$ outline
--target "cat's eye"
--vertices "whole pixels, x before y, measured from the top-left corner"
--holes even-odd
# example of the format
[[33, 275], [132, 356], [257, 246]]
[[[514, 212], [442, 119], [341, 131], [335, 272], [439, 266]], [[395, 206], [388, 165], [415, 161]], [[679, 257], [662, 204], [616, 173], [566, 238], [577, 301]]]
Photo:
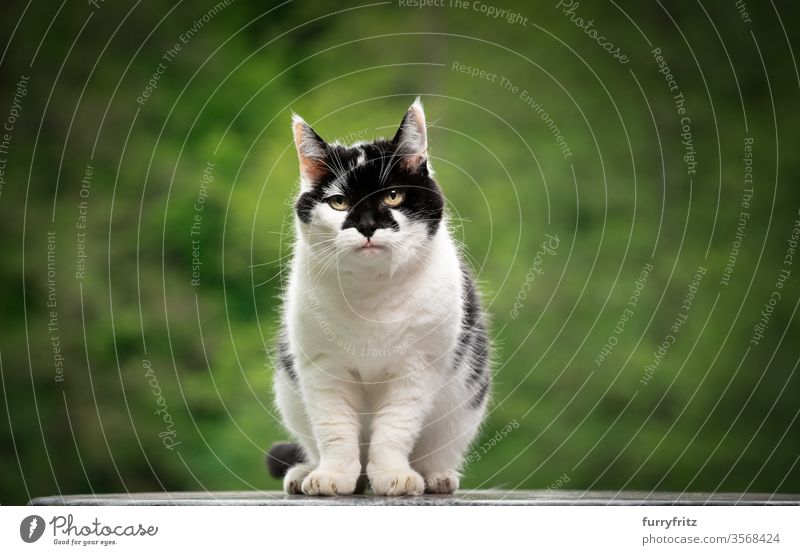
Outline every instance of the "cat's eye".
[[342, 195], [334, 195], [327, 199], [328, 204], [334, 209], [339, 211], [343, 211], [349, 209], [349, 203], [346, 197]]
[[389, 207], [395, 207], [400, 206], [403, 202], [405, 197], [405, 193], [401, 191], [396, 189], [392, 189], [383, 199], [383, 203]]

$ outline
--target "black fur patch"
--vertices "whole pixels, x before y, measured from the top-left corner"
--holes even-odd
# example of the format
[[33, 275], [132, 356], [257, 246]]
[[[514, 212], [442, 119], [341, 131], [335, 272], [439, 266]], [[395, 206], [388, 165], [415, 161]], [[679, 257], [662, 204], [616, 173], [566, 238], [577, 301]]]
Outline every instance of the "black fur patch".
[[300, 221], [307, 224], [311, 222], [311, 213], [318, 203], [322, 201], [323, 192], [321, 188], [316, 187], [310, 191], [301, 194], [298, 198], [295, 204], [296, 213]]
[[490, 384], [490, 380], [486, 379], [481, 383], [471, 399], [470, 402], [471, 407], [476, 409], [480, 407], [486, 398], [489, 390]]
[[280, 442], [272, 445], [266, 457], [266, 465], [271, 476], [275, 478], [283, 478], [290, 468], [301, 462], [305, 462], [306, 458], [302, 448], [296, 443]]
[[454, 367], [457, 371], [464, 364], [469, 370], [466, 376], [467, 383], [475, 388], [471, 402], [471, 406], [475, 408], [480, 407], [487, 395], [490, 385], [489, 357], [490, 343], [472, 274], [466, 264], [462, 263], [463, 289], [463, 310], [461, 330], [454, 358]]
[[[429, 176], [425, 162], [409, 169], [396, 151], [394, 142], [382, 139], [354, 147], [347, 147], [336, 145], [327, 145], [325, 162], [329, 170], [316, 180], [312, 189], [300, 195], [295, 206], [300, 222], [309, 223], [312, 211], [318, 203], [325, 202], [324, 194], [327, 187], [336, 181], [351, 205], [342, 229], [354, 227], [366, 235], [377, 229], [400, 229], [392, 214], [392, 210], [381, 203], [384, 196], [393, 188], [405, 193], [404, 203], [396, 208], [410, 219], [425, 222], [429, 236], [433, 236], [440, 225], [444, 209], [444, 197], [437, 183]], [[359, 164], [358, 160], [362, 155], [365, 160]]]
[[297, 380], [297, 376], [294, 367], [294, 356], [289, 352], [288, 341], [282, 334], [278, 341], [278, 355], [277, 368], [285, 372], [291, 381], [296, 382]]

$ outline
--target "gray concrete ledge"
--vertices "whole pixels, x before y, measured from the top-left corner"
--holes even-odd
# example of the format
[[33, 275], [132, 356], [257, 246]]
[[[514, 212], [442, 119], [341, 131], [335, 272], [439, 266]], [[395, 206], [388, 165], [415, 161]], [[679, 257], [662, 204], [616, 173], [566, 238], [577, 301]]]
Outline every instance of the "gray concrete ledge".
[[426, 495], [414, 497], [389, 498], [366, 495], [331, 497], [310, 497], [284, 494], [278, 491], [183, 492], [48, 496], [32, 499], [29, 505], [87, 506], [142, 506], [165, 505], [191, 506], [202, 505], [244, 505], [267, 506], [318, 505], [356, 506], [394, 506], [401, 505], [432, 506], [455, 505], [459, 506], [498, 505], [504, 506], [515, 505], [525, 506], [536, 505], [578, 505], [582, 506], [621, 505], [647, 506], [666, 505], [800, 505], [800, 495], [773, 494], [636, 492], [632, 491], [615, 492], [610, 491], [481, 490], [473, 491], [465, 490], [452, 495]]

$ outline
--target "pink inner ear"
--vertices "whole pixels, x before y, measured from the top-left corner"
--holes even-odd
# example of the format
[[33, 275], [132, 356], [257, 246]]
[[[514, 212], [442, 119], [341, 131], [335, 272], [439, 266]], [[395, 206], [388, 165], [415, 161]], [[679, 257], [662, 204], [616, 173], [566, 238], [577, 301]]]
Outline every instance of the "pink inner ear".
[[307, 138], [303, 136], [306, 129], [306, 124], [302, 121], [295, 121], [293, 125], [293, 130], [294, 138], [300, 164], [300, 171], [307, 177], [312, 180], [317, 179], [323, 176], [325, 172], [325, 165], [323, 160], [309, 154], [308, 150], [305, 146]]
[[302, 159], [301, 160], [300, 164], [301, 172], [311, 180], [315, 180], [321, 178], [325, 172], [324, 164], [320, 161], [308, 158]]
[[426, 122], [424, 112], [417, 101], [413, 104], [409, 110], [412, 121], [407, 123], [408, 128], [407, 132], [414, 134], [419, 144], [415, 144], [411, 145], [415, 151], [406, 155], [400, 164], [408, 169], [415, 169], [423, 163], [426, 157], [427, 145], [427, 135]]
[[425, 160], [425, 154], [412, 154], [404, 157], [400, 165], [409, 170], [416, 170]]

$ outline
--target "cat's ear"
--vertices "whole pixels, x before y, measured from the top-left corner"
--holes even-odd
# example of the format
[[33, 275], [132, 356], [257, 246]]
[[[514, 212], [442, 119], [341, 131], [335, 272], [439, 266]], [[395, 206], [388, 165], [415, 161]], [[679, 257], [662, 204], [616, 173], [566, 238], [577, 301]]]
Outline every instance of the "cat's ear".
[[402, 159], [402, 164], [409, 169], [416, 169], [427, 165], [427, 133], [425, 115], [421, 101], [418, 96], [405, 114], [398, 130], [393, 139], [395, 150]]
[[299, 115], [294, 114], [292, 120], [292, 125], [295, 145], [297, 150], [300, 166], [300, 170], [303, 181], [307, 180], [313, 183], [321, 177], [327, 172], [326, 153], [327, 145], [323, 139]]

